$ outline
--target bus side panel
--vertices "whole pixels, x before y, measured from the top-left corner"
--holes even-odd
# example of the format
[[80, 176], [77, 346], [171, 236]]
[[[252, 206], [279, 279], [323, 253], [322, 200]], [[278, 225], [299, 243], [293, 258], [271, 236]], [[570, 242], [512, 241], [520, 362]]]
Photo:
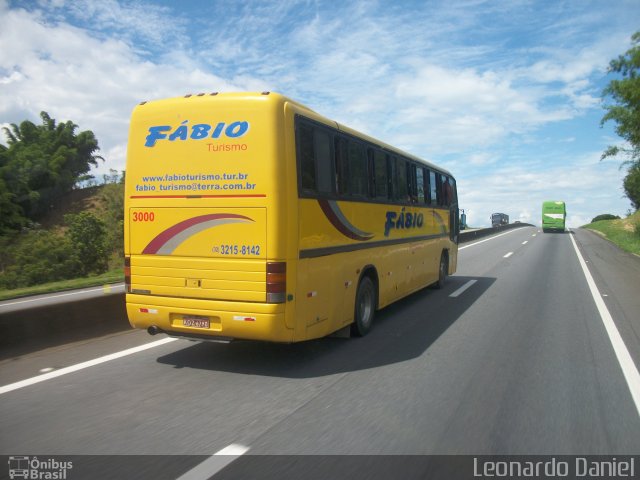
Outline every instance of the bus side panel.
[[[453, 250], [449, 235], [450, 229], [448, 213], [444, 210], [425, 207], [389, 205], [359, 202], [334, 202], [312, 199], [299, 199], [300, 254], [296, 293], [296, 318], [306, 328], [305, 338], [317, 338], [337, 330], [353, 321], [356, 291], [363, 269], [372, 267], [378, 286], [378, 306], [381, 308], [438, 280], [439, 261], [443, 250]], [[455, 271], [455, 257], [452, 269]]]

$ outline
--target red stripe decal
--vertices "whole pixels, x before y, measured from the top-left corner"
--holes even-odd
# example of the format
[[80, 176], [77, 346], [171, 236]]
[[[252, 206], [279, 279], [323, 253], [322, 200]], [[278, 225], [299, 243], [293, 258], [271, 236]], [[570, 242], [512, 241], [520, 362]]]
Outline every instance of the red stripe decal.
[[142, 254], [155, 254], [170, 240], [185, 230], [195, 225], [213, 220], [238, 219], [252, 221], [254, 221], [248, 217], [235, 214], [209, 214], [187, 219], [165, 230], [156, 236], [145, 248], [142, 252]]
[[353, 240], [364, 241], [370, 240], [374, 234], [364, 233], [368, 236], [361, 235], [354, 231], [340, 219], [333, 210], [328, 200], [322, 199], [318, 199], [318, 203], [326, 217], [337, 230], [345, 236]]

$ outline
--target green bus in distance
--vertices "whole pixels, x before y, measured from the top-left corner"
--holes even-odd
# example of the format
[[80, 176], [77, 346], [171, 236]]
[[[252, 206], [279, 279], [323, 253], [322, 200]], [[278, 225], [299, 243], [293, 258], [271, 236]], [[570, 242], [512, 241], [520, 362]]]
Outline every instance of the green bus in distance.
[[544, 233], [551, 231], [560, 232], [565, 232], [566, 208], [564, 201], [545, 201], [542, 205], [542, 228]]

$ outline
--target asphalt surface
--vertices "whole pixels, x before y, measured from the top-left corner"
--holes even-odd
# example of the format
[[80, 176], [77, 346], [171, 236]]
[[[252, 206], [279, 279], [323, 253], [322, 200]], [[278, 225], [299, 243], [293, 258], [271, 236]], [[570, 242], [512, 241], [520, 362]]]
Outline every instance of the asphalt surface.
[[[425, 289], [379, 312], [371, 334], [359, 339], [330, 338], [293, 345], [240, 342], [225, 345], [178, 340], [162, 343], [138, 330], [53, 348], [0, 362], [0, 455], [149, 455], [136, 478], [175, 478], [190, 471], [193, 478], [206, 478], [223, 467], [222, 457], [232, 462], [214, 478], [282, 478], [282, 455], [299, 455], [287, 473], [321, 472], [317, 478], [374, 478], [376, 473], [392, 478], [404, 467], [402, 478], [424, 478], [430, 467], [402, 460], [407, 455], [636, 455], [640, 453], [640, 415], [629, 383], [640, 364], [640, 258], [623, 253], [591, 232], [581, 230], [562, 234], [545, 234], [526, 226], [461, 247], [457, 272], [442, 290]], [[573, 247], [573, 236], [636, 369], [626, 377]], [[35, 383], [1, 389], [22, 380], [31, 379], [51, 369], [64, 373], [64, 368], [145, 344], [153, 347]], [[101, 470], [106, 478], [117, 478], [113, 470]], [[233, 456], [210, 457], [220, 450]], [[370, 457], [366, 455], [399, 455], [395, 457]], [[391, 459], [382, 465], [375, 458]]]

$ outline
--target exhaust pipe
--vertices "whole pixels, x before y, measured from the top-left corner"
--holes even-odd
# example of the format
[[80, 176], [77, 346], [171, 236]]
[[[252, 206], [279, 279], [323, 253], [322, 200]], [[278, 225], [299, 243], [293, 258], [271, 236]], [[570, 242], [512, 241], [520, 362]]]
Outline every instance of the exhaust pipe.
[[153, 336], [159, 333], [161, 333], [161, 329], [158, 327], [154, 325], [150, 326], [149, 326], [147, 330], [148, 333]]

